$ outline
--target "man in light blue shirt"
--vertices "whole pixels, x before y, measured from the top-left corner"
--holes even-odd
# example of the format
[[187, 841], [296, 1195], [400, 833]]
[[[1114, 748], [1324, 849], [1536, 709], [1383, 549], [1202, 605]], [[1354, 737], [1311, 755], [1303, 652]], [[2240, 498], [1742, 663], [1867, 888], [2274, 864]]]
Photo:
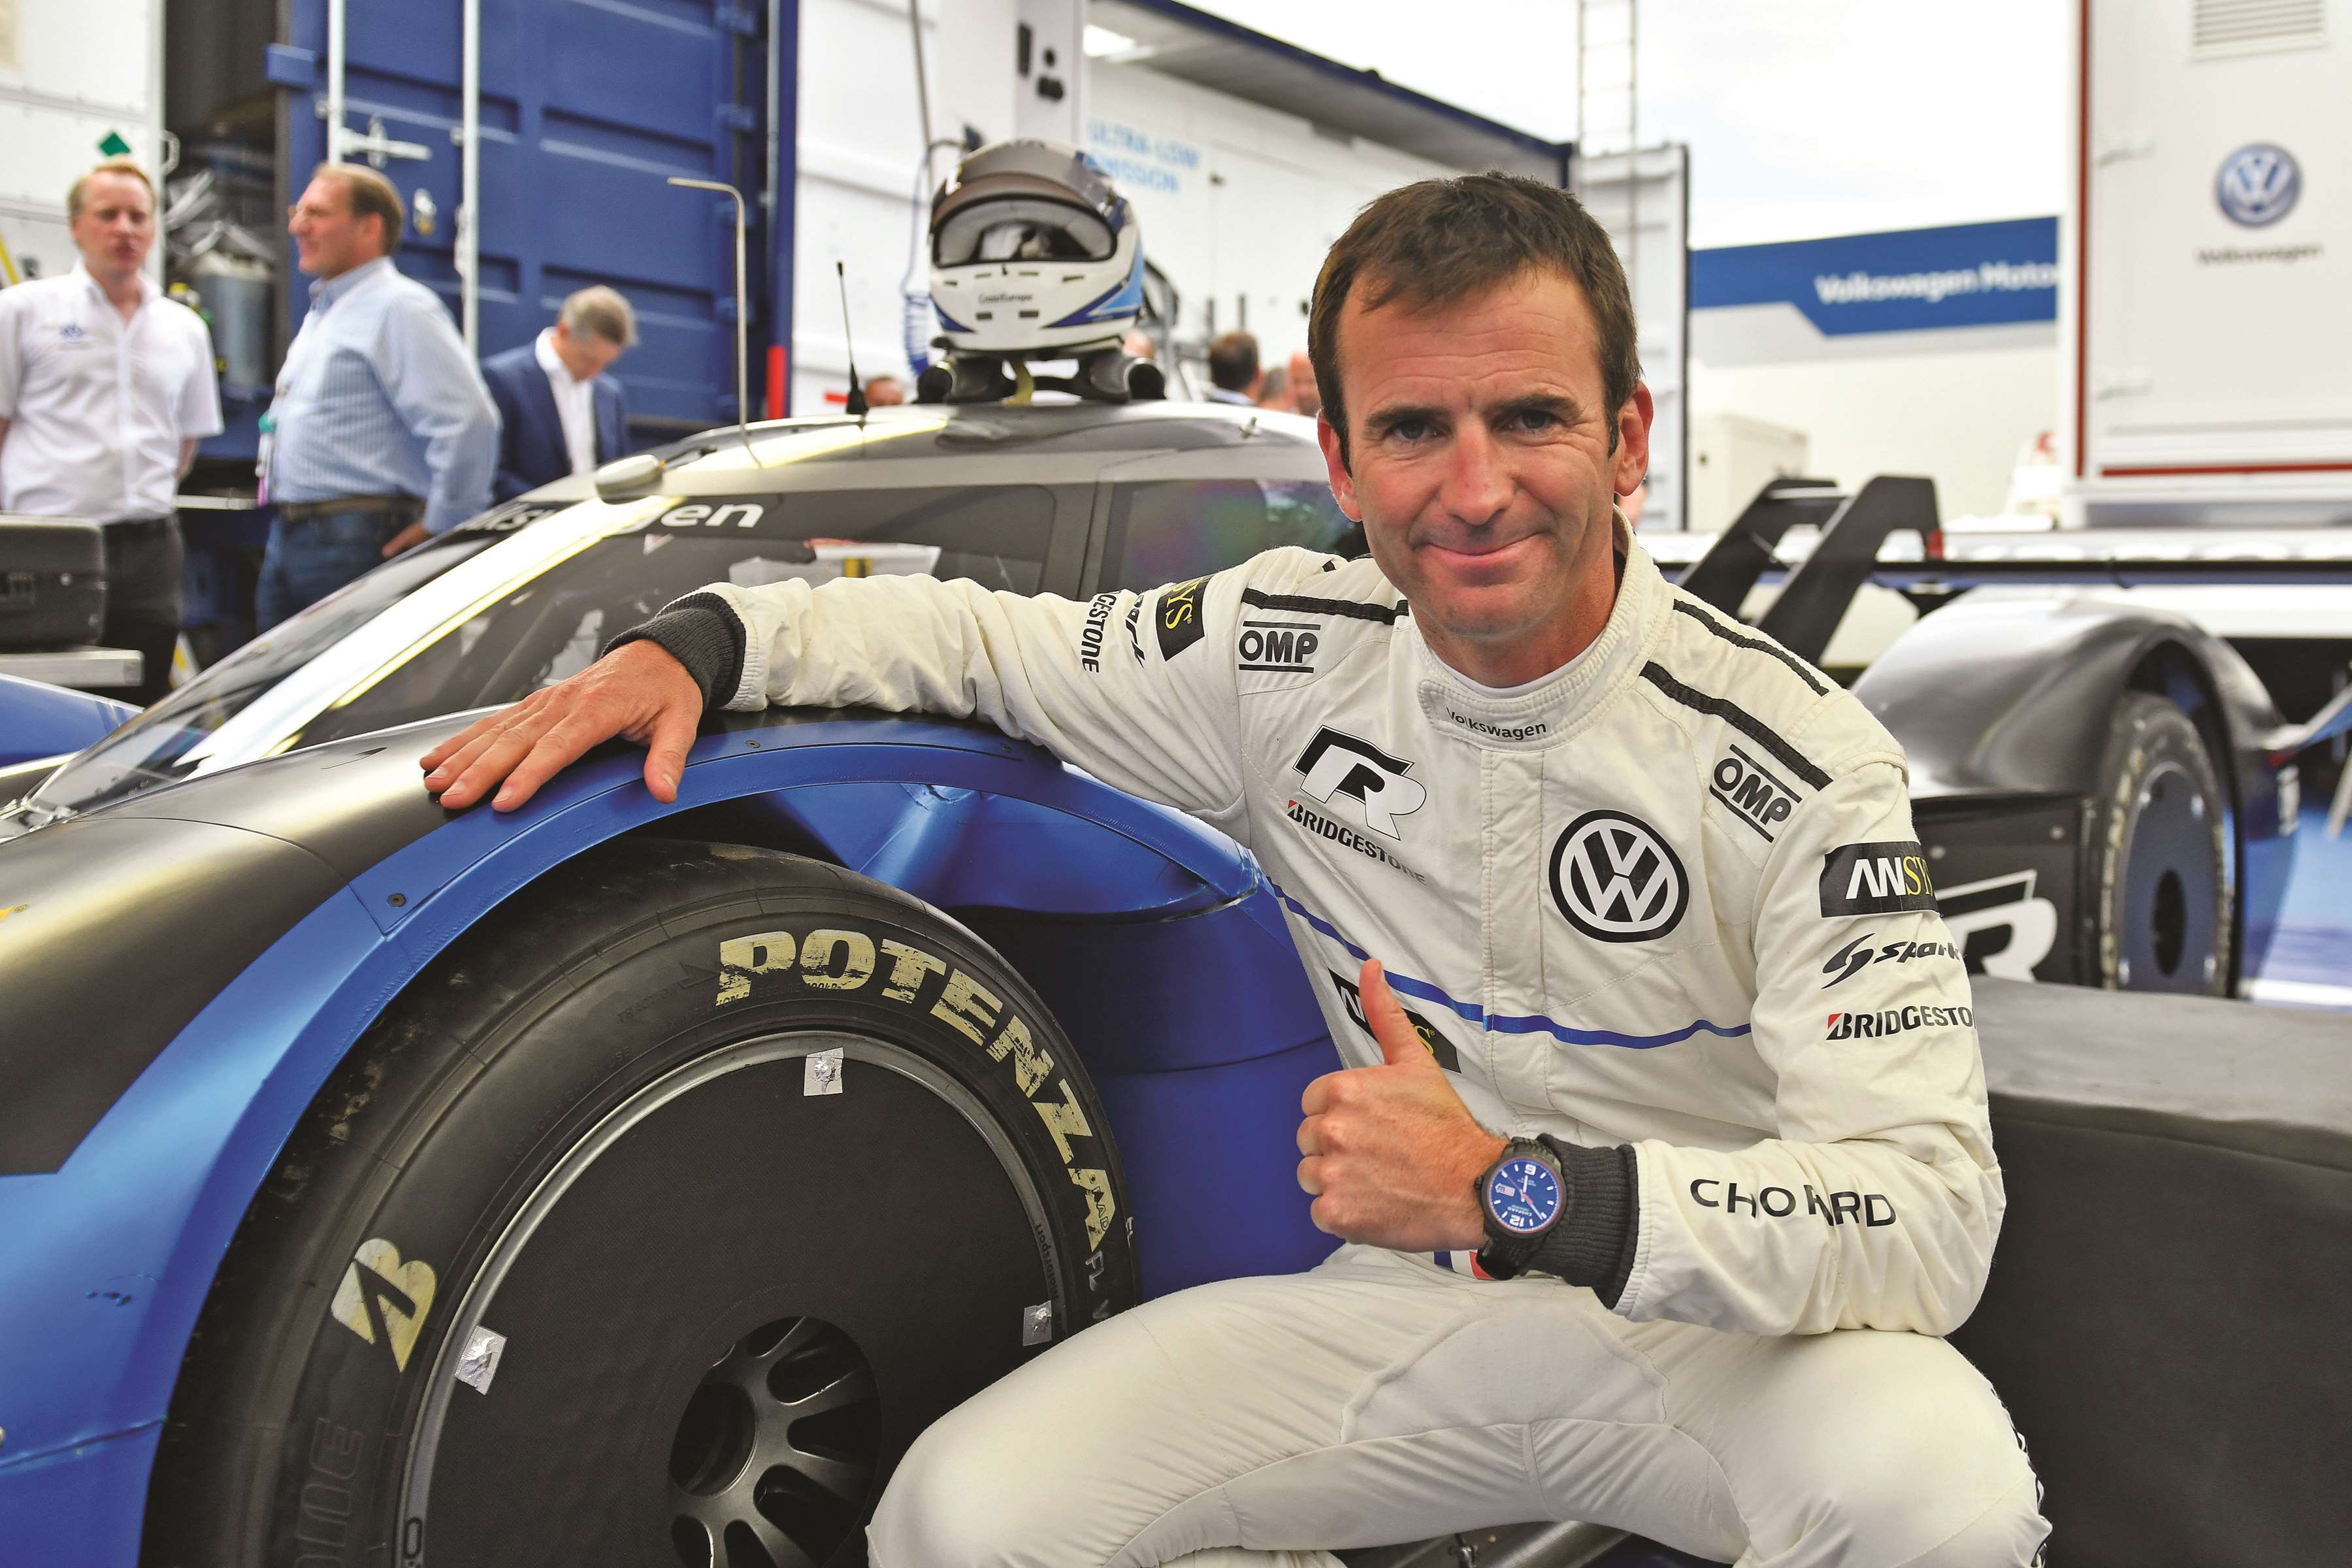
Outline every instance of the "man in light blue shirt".
[[479, 374], [437, 297], [394, 269], [391, 258], [405, 217], [397, 190], [383, 176], [362, 165], [320, 165], [289, 218], [301, 269], [314, 278], [311, 305], [278, 379], [265, 461], [266, 483], [275, 512], [257, 596], [257, 626], [265, 630], [400, 552], [465, 521], [488, 505], [499, 446], [499, 416]]

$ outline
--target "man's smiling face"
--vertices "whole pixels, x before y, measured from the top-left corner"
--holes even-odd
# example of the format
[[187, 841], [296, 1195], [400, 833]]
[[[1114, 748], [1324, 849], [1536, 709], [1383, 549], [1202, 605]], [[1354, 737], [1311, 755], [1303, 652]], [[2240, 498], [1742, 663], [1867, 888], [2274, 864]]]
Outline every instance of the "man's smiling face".
[[1360, 283], [1342, 307], [1337, 337], [1349, 437], [1344, 463], [1337, 433], [1327, 423], [1320, 431], [1335, 494], [1344, 510], [1363, 521], [1371, 555], [1412, 605], [1415, 624], [1435, 654], [1458, 671], [1491, 684], [1519, 684], [1559, 667], [1598, 635], [1614, 596], [1612, 501], [1638, 485], [1646, 468], [1651, 397], [1642, 387], [1618, 410], [1606, 407], [1597, 329], [1581, 289], [1561, 272], [1538, 268], [1460, 300], [1414, 310], [1399, 301], [1364, 310]]

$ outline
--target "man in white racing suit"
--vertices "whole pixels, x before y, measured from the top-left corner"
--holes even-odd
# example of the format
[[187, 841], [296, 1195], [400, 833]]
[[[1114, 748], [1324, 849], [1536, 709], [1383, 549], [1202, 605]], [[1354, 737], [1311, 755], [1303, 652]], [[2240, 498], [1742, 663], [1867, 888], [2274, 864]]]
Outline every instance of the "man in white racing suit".
[[[647, 784], [667, 799], [705, 706], [863, 705], [981, 716], [1118, 786], [1196, 814], [1251, 847], [1276, 889], [1346, 1066], [1309, 1087], [1298, 1143], [1317, 1224], [1347, 1243], [1312, 1272], [1209, 1285], [1150, 1302], [1047, 1352], [938, 1422], [908, 1453], [868, 1534], [877, 1567], [1334, 1564], [1330, 1551], [1532, 1519], [1587, 1519], [1740, 1564], [2011, 1564], [2034, 1561], [2047, 1531], [2032, 1472], [1992, 1390], [1944, 1340], [1980, 1296], [2003, 1208], [1966, 979], [1912, 835], [1901, 749], [1858, 702], [1800, 659], [1668, 585], [1612, 505], [1643, 480], [1648, 418], [1624, 280], [1607, 237], [1568, 195], [1529, 182], [1486, 174], [1404, 187], [1369, 205], [1325, 263], [1310, 323], [1335, 496], [1366, 527], [1368, 561], [1277, 550], [1202, 581], [1078, 603], [906, 577], [703, 590], [625, 637], [592, 669], [479, 723], [424, 759], [445, 805], [515, 805], [587, 746], [618, 733], [648, 742]], [[1516, 1278], [1488, 1278], [1492, 1238], [1476, 1184], [1517, 1138], [1553, 1155], [1566, 1203]]]

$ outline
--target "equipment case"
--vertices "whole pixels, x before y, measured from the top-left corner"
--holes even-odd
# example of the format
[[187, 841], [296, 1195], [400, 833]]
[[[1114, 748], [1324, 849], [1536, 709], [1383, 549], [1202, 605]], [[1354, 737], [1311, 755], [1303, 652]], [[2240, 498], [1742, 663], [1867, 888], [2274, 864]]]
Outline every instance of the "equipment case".
[[89, 646], [100, 642], [105, 616], [106, 584], [101, 525], [88, 521], [0, 513], [0, 651]]

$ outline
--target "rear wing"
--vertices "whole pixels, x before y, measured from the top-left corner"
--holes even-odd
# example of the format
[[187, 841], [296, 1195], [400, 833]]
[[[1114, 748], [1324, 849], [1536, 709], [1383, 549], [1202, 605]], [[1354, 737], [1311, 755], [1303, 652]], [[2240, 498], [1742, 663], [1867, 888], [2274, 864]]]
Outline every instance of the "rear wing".
[[[1970, 588], [2000, 584], [2137, 588], [2186, 585], [2352, 585], [2352, 527], [1945, 531], [1931, 479], [1881, 475], [1852, 493], [1819, 480], [1785, 479], [1769, 481], [1720, 535], [1672, 532], [1642, 535], [1642, 542], [1669, 578], [1713, 606], [1735, 617], [1751, 589], [1768, 579], [1782, 583], [1781, 592], [1758, 625], [1792, 650], [1817, 663], [1854, 595], [1865, 581], [1922, 599], [1942, 599]], [[2346, 597], [2344, 635], [2352, 638], [2352, 596]]]
[[[1813, 480], [1776, 479], [1768, 483], [1728, 530], [1710, 542], [1678, 578], [1683, 588], [1735, 619], [1749, 591], [1770, 572], [1785, 571], [1783, 588], [1758, 626], [1802, 658], [1818, 663], [1861, 584], [1871, 580], [1891, 536], [1903, 530], [1921, 540], [1918, 554], [1932, 553], [1939, 534], [1937, 499], [1932, 479], [1880, 475], [1852, 495]], [[1799, 523], [1811, 523], [1819, 531], [1792, 565], [1782, 562], [1778, 552]], [[1652, 548], [1653, 556], [1674, 576], [1670, 556]], [[1645, 536], [1644, 546], [1654, 546], [1671, 536]]]

